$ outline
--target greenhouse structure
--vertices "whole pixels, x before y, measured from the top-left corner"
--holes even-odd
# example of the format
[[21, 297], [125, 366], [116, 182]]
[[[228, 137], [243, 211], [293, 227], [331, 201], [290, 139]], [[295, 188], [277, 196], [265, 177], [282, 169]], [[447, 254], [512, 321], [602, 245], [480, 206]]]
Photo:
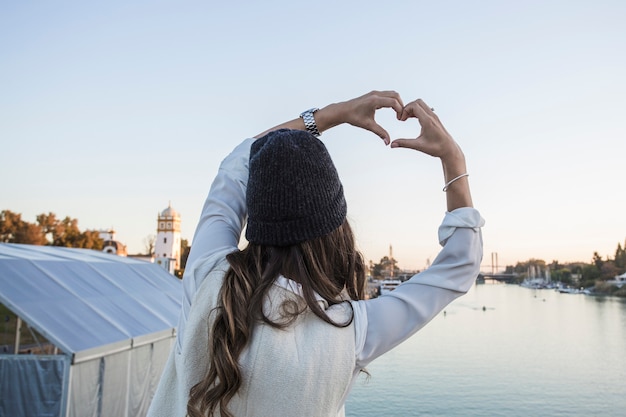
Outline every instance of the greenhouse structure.
[[0, 244], [0, 310], [2, 321], [0, 345], [0, 416], [25, 417], [51, 416], [66, 417], [133, 417], [145, 415], [174, 340], [182, 293], [181, 281], [153, 263], [91, 250], [15, 244]]

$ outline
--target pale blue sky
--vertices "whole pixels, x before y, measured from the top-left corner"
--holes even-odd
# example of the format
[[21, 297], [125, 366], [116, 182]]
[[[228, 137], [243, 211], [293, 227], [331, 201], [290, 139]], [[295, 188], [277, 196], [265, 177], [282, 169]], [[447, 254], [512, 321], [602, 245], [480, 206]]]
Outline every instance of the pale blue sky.
[[[622, 1], [452, 1], [180, 2], [154, 1], [132, 2], [111, 0], [106, 2], [0, 2], [0, 208], [22, 213], [24, 220], [34, 222], [36, 214], [50, 212], [79, 219], [81, 229], [114, 228], [131, 253], [143, 251], [145, 237], [155, 233], [157, 213], [171, 203], [183, 216], [183, 237], [191, 240], [206, 192], [222, 158], [242, 139], [298, 115], [302, 110], [358, 96], [373, 89], [396, 89], [407, 102], [420, 97], [432, 105], [466, 153], [475, 203], [485, 218], [485, 270], [491, 262], [491, 252], [497, 252], [501, 266], [534, 257], [549, 261], [590, 261], [593, 252], [613, 256], [617, 243], [626, 239], [626, 116], [626, 3]], [[408, 150], [386, 148], [373, 134], [342, 126], [322, 135], [344, 181], [351, 219], [365, 257], [378, 262], [392, 244], [401, 268], [421, 268], [437, 254], [436, 230], [446, 208], [439, 162]], [[397, 122], [390, 111], [383, 111], [378, 118], [394, 138], [417, 135], [416, 122]]]

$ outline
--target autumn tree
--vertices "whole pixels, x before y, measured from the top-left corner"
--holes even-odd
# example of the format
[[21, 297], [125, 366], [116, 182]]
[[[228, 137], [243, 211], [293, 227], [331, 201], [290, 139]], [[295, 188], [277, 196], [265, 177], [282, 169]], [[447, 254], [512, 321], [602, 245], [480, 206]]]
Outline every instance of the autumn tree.
[[81, 232], [78, 226], [78, 220], [66, 216], [63, 220], [59, 220], [54, 213], [42, 214], [36, 216], [37, 223], [30, 223], [22, 220], [21, 214], [15, 213], [8, 210], [3, 210], [0, 214], [0, 242], [70, 247], [102, 250], [103, 246], [103, 241], [99, 236], [97, 231], [87, 231]]
[[43, 233], [40, 226], [36, 224], [25, 222], [23, 222], [21, 226], [17, 231], [16, 236], [16, 243], [23, 243], [37, 245], [43, 245], [47, 243], [47, 242]]
[[51, 245], [55, 246], [81, 248], [100, 250], [103, 248], [103, 240], [99, 237], [99, 233], [96, 231], [89, 231], [81, 232], [78, 226], [78, 220], [66, 216], [63, 220], [55, 222]]
[[26, 222], [21, 219], [21, 214], [12, 212], [9, 210], [4, 210], [0, 212], [0, 242], [9, 243], [21, 243], [38, 245], [42, 245], [46, 243], [46, 240], [39, 225]]
[[4, 210], [0, 212], [0, 241], [4, 243], [14, 243], [16, 231], [20, 228], [22, 223], [21, 214], [15, 213], [8, 210]]
[[54, 213], [50, 212], [46, 214], [43, 213], [37, 216], [36, 215], [36, 220], [42, 229], [43, 234], [49, 241], [53, 241], [54, 237], [57, 233], [56, 231], [56, 227], [59, 221]]

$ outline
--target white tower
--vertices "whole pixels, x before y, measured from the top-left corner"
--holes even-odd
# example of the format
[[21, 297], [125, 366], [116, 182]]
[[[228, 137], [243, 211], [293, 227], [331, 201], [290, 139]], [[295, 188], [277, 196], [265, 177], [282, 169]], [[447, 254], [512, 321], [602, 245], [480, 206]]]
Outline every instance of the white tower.
[[175, 270], [180, 268], [181, 234], [180, 225], [181, 221], [179, 213], [172, 208], [170, 203], [168, 207], [159, 214], [157, 225], [157, 234], [155, 242], [155, 262], [174, 275]]

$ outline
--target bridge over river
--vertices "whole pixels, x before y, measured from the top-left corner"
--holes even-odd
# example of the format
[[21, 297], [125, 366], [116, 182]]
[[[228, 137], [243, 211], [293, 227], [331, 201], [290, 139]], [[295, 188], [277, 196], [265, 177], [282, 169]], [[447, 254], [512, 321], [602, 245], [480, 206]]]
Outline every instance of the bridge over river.
[[515, 283], [519, 275], [513, 273], [509, 274], [505, 273], [485, 273], [481, 272], [478, 277], [478, 282], [489, 280], [493, 280], [501, 282], [510, 283]]

